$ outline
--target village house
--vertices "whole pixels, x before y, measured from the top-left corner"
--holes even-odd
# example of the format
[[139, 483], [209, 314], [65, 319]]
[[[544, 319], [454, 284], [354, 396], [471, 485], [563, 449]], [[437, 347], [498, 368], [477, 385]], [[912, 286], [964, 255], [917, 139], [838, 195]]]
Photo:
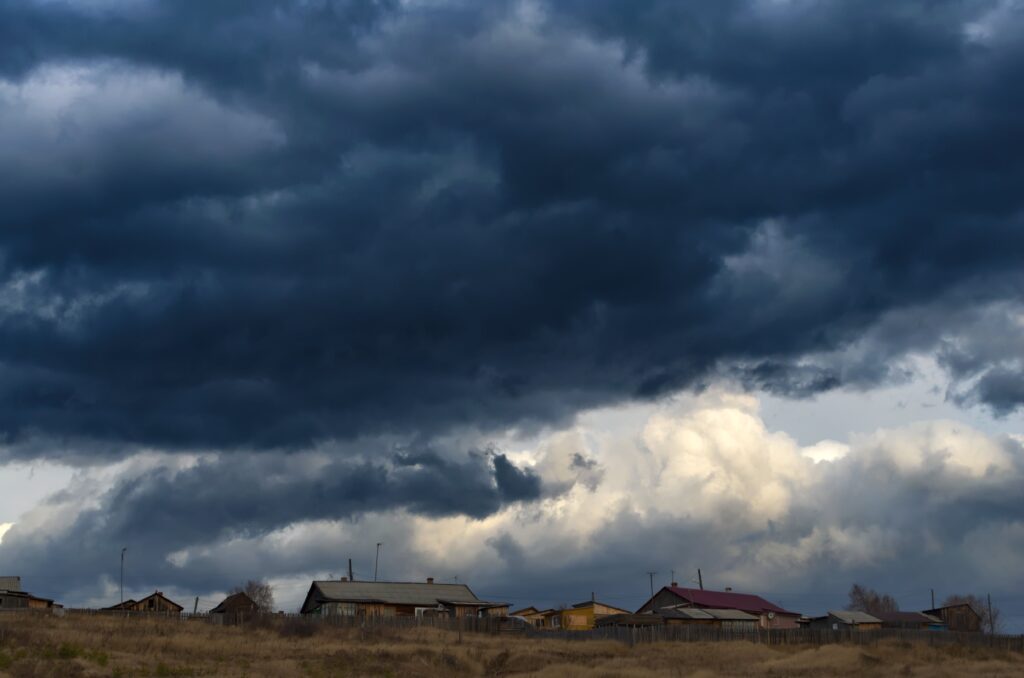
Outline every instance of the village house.
[[210, 610], [209, 614], [211, 622], [221, 625], [233, 625], [243, 623], [246, 619], [251, 619], [259, 614], [259, 607], [245, 592], [238, 592], [230, 595], [215, 607]]
[[109, 611], [121, 611], [159, 613], [168, 614], [180, 614], [184, 609], [182, 606], [169, 599], [161, 591], [155, 591], [154, 593], [138, 601], [130, 599], [118, 604], [103, 609]]
[[946, 606], [924, 611], [924, 613], [941, 619], [949, 631], [960, 632], [981, 632], [982, 617], [968, 602], [959, 604]]
[[20, 576], [2, 576], [0, 580], [0, 610], [33, 609], [43, 609], [62, 610], [62, 605], [56, 603], [50, 599], [39, 597], [22, 590]]
[[921, 630], [931, 630], [935, 631], [946, 630], [946, 626], [941, 618], [922, 612], [912, 612], [895, 611], [874, 613], [882, 622], [882, 628]]
[[593, 600], [578, 603], [569, 608], [550, 610], [543, 613], [544, 623], [540, 628], [570, 630], [586, 630], [593, 629], [597, 620], [608, 615], [628, 613], [626, 610]]
[[882, 628], [882, 623], [881, 619], [861, 611], [840, 610], [836, 611], [829, 611], [826, 615], [810, 619], [809, 625], [810, 629], [825, 630], [852, 630], [861, 631], [878, 630]]
[[301, 607], [301, 614], [325, 616], [394, 616], [503, 617], [508, 615], [508, 603], [482, 601], [464, 584], [435, 584], [433, 578], [427, 578], [426, 583], [396, 582], [373, 582], [353, 581], [343, 578], [339, 581], [314, 581]]
[[758, 617], [760, 627], [776, 629], [787, 628], [796, 628], [800, 614], [787, 610], [756, 595], [732, 592], [729, 588], [725, 591], [714, 591], [681, 587], [674, 583], [661, 589], [639, 609], [638, 613], [649, 613], [666, 608], [688, 608], [736, 610]]

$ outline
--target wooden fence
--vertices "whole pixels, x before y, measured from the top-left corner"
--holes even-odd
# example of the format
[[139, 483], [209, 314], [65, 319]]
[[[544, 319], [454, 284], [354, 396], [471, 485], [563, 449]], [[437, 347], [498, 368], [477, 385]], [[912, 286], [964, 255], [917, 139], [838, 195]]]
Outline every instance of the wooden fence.
[[526, 636], [572, 640], [615, 640], [629, 644], [665, 642], [727, 642], [742, 641], [773, 646], [843, 644], [872, 645], [887, 641], [923, 644], [932, 646], [965, 645], [1024, 652], [1024, 635], [994, 635], [978, 633], [898, 629], [884, 629], [867, 631], [845, 630], [787, 629], [743, 631], [700, 625], [653, 625], [637, 627], [602, 627], [587, 631], [568, 631], [531, 629], [526, 631]]
[[[573, 641], [611, 640], [630, 644], [672, 642], [733, 642], [740, 641], [773, 646], [819, 646], [829, 644], [875, 645], [881, 642], [904, 642], [938, 647], [958, 645], [1024, 652], [1024, 635], [998, 635], [903, 629], [886, 629], [866, 631], [813, 629], [739, 630], [701, 625], [657, 625], [637, 627], [602, 627], [586, 631], [544, 630], [506, 619], [491, 617], [449, 617], [373, 616], [359, 617], [333, 616], [325, 617], [278, 613], [263, 615], [245, 621], [240, 625], [267, 627], [298, 625], [367, 631], [379, 629], [409, 629], [430, 628], [459, 633], [508, 634], [534, 639], [555, 639]], [[207, 613], [183, 614], [115, 610], [65, 609], [63, 616], [70, 618], [90, 616], [103, 616], [133, 619], [163, 619], [184, 622], [203, 622], [212, 619]], [[12, 614], [47, 614], [48, 610], [11, 610]]]

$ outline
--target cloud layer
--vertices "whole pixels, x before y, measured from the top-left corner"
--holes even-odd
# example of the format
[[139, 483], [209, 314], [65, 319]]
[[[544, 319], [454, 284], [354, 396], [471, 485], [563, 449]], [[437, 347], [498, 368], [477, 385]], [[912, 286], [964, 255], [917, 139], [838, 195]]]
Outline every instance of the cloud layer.
[[[893, 378], [890, 362], [807, 367], [806, 355], [844, 351], [886, 318], [919, 311], [914, 347], [935, 350], [939, 336], [968, 330], [945, 321], [960, 310], [1019, 298], [1022, 245], [1019, 82], [1024, 56], [1010, 35], [1021, 14], [1001, 2], [804, 3], [730, 2], [445, 3], [323, 2], [203, 3], [203, 8], [156, 0], [143, 3], [7, 3], [0, 12], [0, 113], [6, 227], [0, 237], [0, 428], [12, 444], [43, 434], [115, 451], [121, 444], [176, 448], [302, 448], [323, 440], [393, 432], [434, 434], [466, 422], [481, 427], [568, 420], [580, 407], [654, 396], [701, 383], [715, 369], [735, 364], [756, 386], [795, 395]], [[1020, 403], [1016, 363], [987, 371], [970, 398], [1005, 413]], [[883, 344], [890, 360], [911, 346]]]
[[[573, 428], [547, 435], [515, 453], [530, 469], [503, 478], [504, 456], [492, 456], [490, 482], [485, 461], [470, 469], [445, 465], [429, 455], [402, 458], [389, 468], [345, 468], [326, 456], [307, 454], [281, 465], [275, 458], [255, 455], [239, 466], [233, 457], [188, 460], [168, 455], [138, 459], [103, 477], [84, 476], [28, 514], [6, 535], [0, 555], [5, 568], [32, 573], [37, 585], [79, 602], [110, 597], [119, 544], [129, 544], [134, 587], [150, 584], [212, 600], [241, 576], [267, 576], [279, 582], [281, 604], [295, 603], [307, 578], [341, 573], [349, 556], [365, 578], [376, 541], [385, 542], [385, 576], [400, 579], [459, 576], [492, 597], [553, 604], [586, 598], [591, 589], [628, 607], [640, 605], [648, 568], [667, 581], [672, 568], [683, 582], [700, 566], [709, 585], [758, 590], [810, 612], [839, 603], [852, 580], [868, 581], [897, 595], [906, 606], [924, 606], [928, 588], [950, 592], [970, 581], [982, 581], [995, 592], [1012, 597], [1024, 536], [1024, 518], [1019, 489], [1024, 481], [1024, 449], [1019, 438], [988, 436], [952, 421], [924, 422], [829, 443], [829, 461], [820, 461], [823, 445], [802, 448], [786, 434], [767, 430], [753, 397], [717, 392], [642, 409], [636, 425], [612, 434], [600, 425], [606, 412], [589, 413]], [[432, 468], [431, 483], [403, 473], [412, 462]], [[1012, 612], [1015, 599], [1002, 601]]]
[[[1020, 444], [939, 421], [801, 449], [785, 432], [770, 432], [744, 394], [662, 412], [664, 401], [727, 384], [791, 399], [838, 389], [863, 392], [913, 378], [913, 357], [928, 356], [944, 369], [946, 401], [1006, 418], [1024, 407], [1024, 209], [1022, 6], [1015, 0], [790, 1], [536, 0], [405, 2], [396, 0], [19, 2], [0, 4], [0, 463], [47, 461], [80, 469], [68, 487], [22, 517], [4, 537], [0, 565], [50, 578], [53, 593], [85, 601], [101, 596], [111, 554], [128, 542], [139, 578], [182, 590], [216, 591], [245, 574], [296, 577], [384, 538], [400, 575], [519, 573], [554, 596], [570, 583], [627, 580], [621, 553], [644, 553], [654, 567], [704, 568], [738, 587], [770, 580], [802, 590], [831, 589], [828, 572], [906, 582], [937, 561], [959, 576], [1018, 571]], [[608, 425], [625, 407], [653, 407], [627, 438]]]

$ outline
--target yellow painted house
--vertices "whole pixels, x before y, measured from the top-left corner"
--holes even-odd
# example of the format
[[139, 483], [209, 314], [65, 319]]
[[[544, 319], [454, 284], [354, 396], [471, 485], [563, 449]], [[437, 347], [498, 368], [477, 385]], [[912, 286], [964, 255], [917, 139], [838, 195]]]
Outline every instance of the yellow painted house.
[[569, 608], [545, 611], [543, 628], [555, 630], [559, 629], [566, 630], [589, 630], [595, 628], [596, 620], [607, 615], [628, 613], [628, 611], [596, 601], [591, 600], [574, 605]]

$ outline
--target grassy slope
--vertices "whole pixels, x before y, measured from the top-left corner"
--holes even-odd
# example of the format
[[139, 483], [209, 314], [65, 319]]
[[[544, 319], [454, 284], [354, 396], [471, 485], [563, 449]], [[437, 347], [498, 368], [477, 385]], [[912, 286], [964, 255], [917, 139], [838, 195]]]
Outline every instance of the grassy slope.
[[376, 631], [371, 634], [318, 628], [297, 621], [260, 628], [222, 628], [203, 623], [101, 618], [57, 618], [2, 615], [0, 619], [0, 676], [402, 676], [505, 675], [596, 678], [616, 676], [865, 676], [1024, 676], [1024, 655], [958, 648], [942, 650], [895, 644], [864, 648], [848, 646], [780, 650], [744, 643], [712, 644], [664, 644], [629, 647], [613, 642], [577, 642], [545, 641], [466, 634], [460, 644], [456, 635], [427, 629], [411, 631]]

